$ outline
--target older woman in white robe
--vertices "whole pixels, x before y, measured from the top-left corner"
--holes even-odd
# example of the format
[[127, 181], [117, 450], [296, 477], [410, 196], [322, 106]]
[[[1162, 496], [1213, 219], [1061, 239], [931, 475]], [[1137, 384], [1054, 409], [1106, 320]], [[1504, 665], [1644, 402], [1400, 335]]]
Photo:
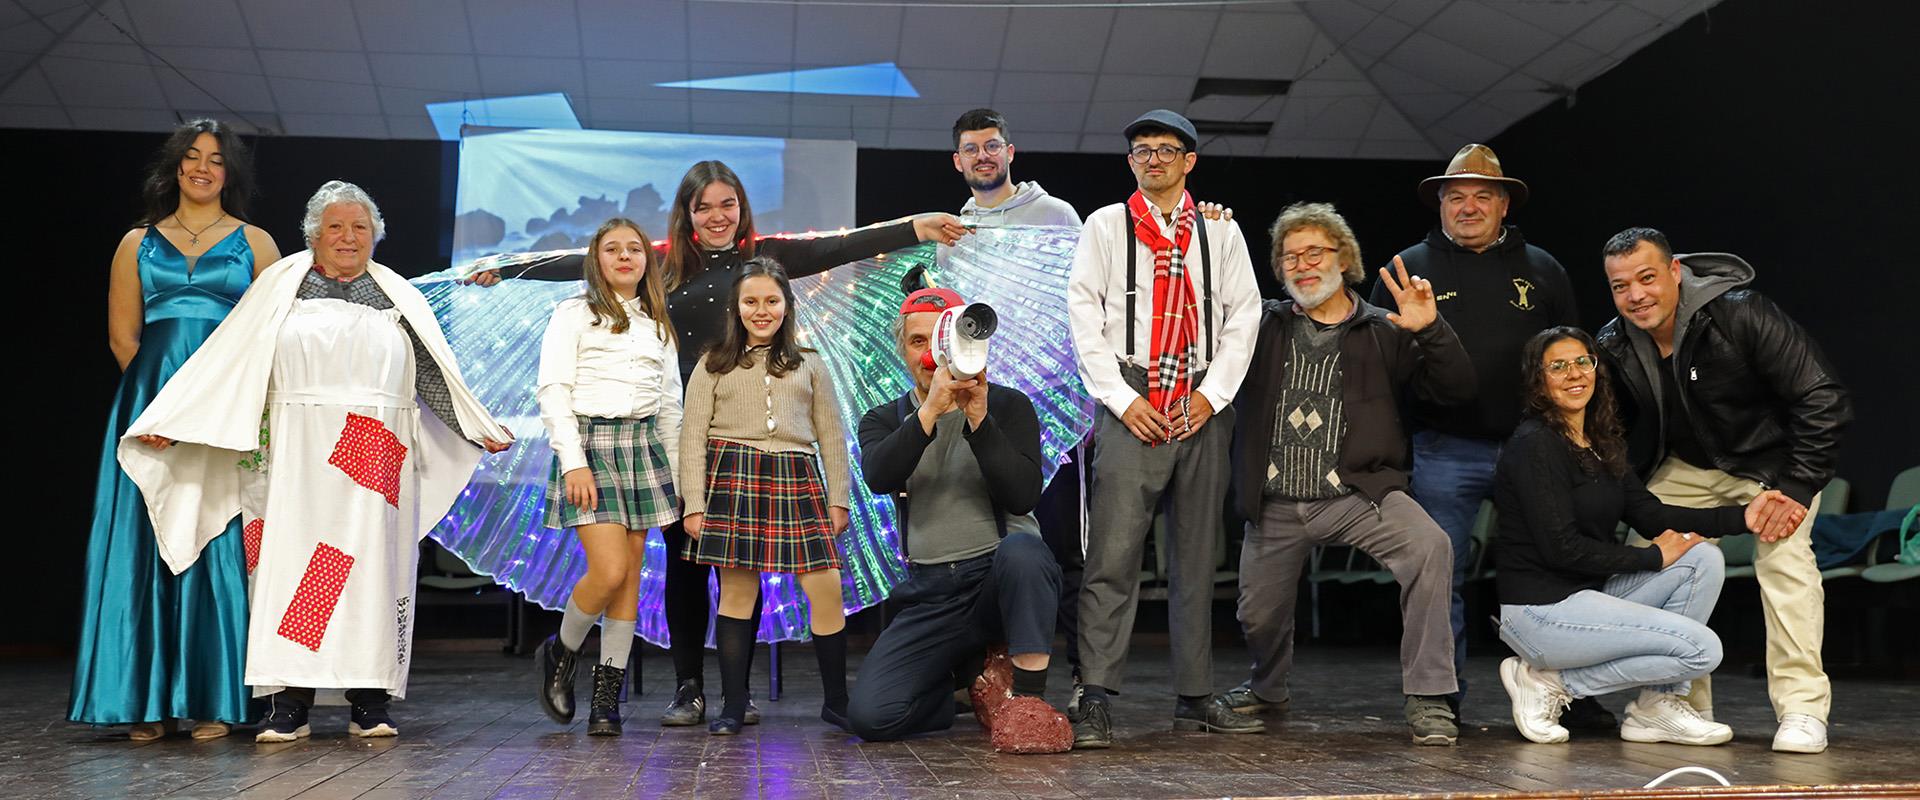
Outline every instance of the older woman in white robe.
[[309, 200], [304, 227], [309, 248], [267, 268], [220, 327], [133, 424], [119, 446], [119, 460], [145, 494], [163, 558], [176, 573], [193, 563], [203, 545], [244, 507], [246, 545], [252, 580], [246, 682], [272, 701], [256, 741], [290, 741], [309, 735], [308, 715], [318, 690], [343, 690], [352, 709], [348, 732], [358, 736], [398, 735], [386, 704], [405, 695], [409, 664], [418, 541], [442, 518], [485, 451], [503, 451], [512, 438], [471, 394], [424, 297], [391, 270], [370, 260], [385, 223], [370, 196], [353, 184], [333, 180]]

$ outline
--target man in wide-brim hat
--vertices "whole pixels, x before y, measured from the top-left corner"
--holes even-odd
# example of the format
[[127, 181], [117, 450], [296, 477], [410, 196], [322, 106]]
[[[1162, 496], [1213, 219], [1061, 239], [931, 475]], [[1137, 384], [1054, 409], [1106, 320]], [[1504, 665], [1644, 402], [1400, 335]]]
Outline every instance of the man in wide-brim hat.
[[[1522, 413], [1520, 355], [1523, 344], [1537, 332], [1551, 326], [1579, 324], [1568, 276], [1559, 262], [1544, 250], [1525, 242], [1520, 230], [1506, 222], [1509, 211], [1525, 204], [1531, 194], [1526, 183], [1507, 174], [1494, 150], [1482, 144], [1467, 144], [1455, 154], [1442, 173], [1421, 181], [1417, 191], [1423, 203], [1439, 211], [1439, 224], [1423, 241], [1399, 253], [1409, 273], [1430, 281], [1442, 315], [1453, 325], [1476, 371], [1477, 399], [1451, 407], [1416, 398], [1411, 411], [1413, 438], [1412, 495], [1452, 540], [1454, 561], [1451, 619], [1457, 669], [1466, 658], [1465, 615], [1460, 589], [1478, 566], [1471, 546], [1473, 527], [1481, 504], [1491, 497], [1495, 467], [1502, 443], [1513, 431]], [[1377, 285], [1369, 299], [1376, 305], [1395, 310], [1394, 297]], [[1579, 725], [1597, 705], [1584, 703], [1562, 720]]]

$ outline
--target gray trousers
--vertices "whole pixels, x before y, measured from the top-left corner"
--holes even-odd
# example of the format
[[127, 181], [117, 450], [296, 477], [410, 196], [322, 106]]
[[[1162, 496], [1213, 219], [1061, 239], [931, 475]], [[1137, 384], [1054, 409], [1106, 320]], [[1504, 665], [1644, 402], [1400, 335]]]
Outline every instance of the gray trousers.
[[[1235, 419], [1232, 407], [1222, 409], [1191, 439], [1150, 446], [1136, 438], [1114, 413], [1100, 413], [1096, 424], [1087, 549], [1080, 599], [1080, 664], [1083, 682], [1115, 690], [1121, 688], [1124, 666], [1135, 621], [1145, 542], [1162, 499], [1168, 502], [1169, 551], [1166, 555], [1169, 584], [1169, 623], [1174, 691], [1182, 696], [1212, 694], [1212, 583], [1223, 520], [1224, 496], [1229, 483], [1229, 451]], [[1144, 373], [1125, 369], [1130, 384], [1137, 376], [1144, 385]]]
[[1251, 684], [1257, 695], [1273, 701], [1290, 697], [1287, 682], [1293, 659], [1298, 584], [1312, 546], [1343, 543], [1365, 552], [1391, 571], [1401, 588], [1403, 693], [1410, 695], [1446, 695], [1457, 691], [1450, 617], [1452, 549], [1448, 535], [1406, 494], [1395, 490], [1376, 507], [1358, 493], [1317, 501], [1266, 500], [1258, 524], [1249, 528], [1243, 544], [1238, 615], [1253, 659]]

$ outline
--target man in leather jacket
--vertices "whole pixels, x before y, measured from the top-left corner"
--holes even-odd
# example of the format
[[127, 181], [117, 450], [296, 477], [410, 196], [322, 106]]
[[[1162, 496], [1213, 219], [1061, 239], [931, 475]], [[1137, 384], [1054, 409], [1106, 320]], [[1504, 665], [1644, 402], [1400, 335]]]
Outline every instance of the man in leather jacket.
[[[1765, 614], [1770, 697], [1780, 724], [1772, 746], [1776, 751], [1817, 753], [1826, 749], [1830, 686], [1821, 663], [1825, 597], [1809, 534], [1822, 489], [1834, 474], [1841, 434], [1852, 417], [1848, 392], [1813, 339], [1775, 304], [1749, 287], [1755, 271], [1737, 255], [1714, 253], [1674, 255], [1664, 234], [1649, 228], [1631, 228], [1615, 235], [1604, 247], [1605, 270], [1618, 316], [1596, 338], [1617, 382], [1633, 465], [1651, 491], [1670, 504], [1698, 507], [1745, 502], [1764, 489], [1778, 489], [1793, 501], [1771, 514], [1759, 534], [1754, 565]], [[1694, 686], [1688, 700], [1711, 719], [1711, 692], [1704, 677]]]

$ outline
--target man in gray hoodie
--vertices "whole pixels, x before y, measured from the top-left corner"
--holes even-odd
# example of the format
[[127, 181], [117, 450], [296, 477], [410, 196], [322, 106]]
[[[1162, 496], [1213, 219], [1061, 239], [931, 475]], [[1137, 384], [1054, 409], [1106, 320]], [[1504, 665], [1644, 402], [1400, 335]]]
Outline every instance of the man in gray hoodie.
[[[1674, 254], [1664, 234], [1650, 228], [1630, 228], [1614, 236], [1603, 248], [1606, 275], [1619, 317], [1603, 327], [1596, 342], [1619, 389], [1631, 463], [1653, 493], [1674, 506], [1704, 507], [1747, 502], [1765, 489], [1777, 489], [1793, 502], [1773, 504], [1758, 532], [1754, 566], [1766, 622], [1769, 692], [1779, 724], [1772, 746], [1779, 752], [1819, 753], [1827, 747], [1827, 718], [1832, 694], [1820, 657], [1824, 628], [1824, 593], [1810, 538], [1821, 490], [1834, 475], [1841, 435], [1852, 416], [1849, 394], [1814, 340], [1776, 305], [1751, 288], [1755, 270], [1740, 257], [1722, 253]], [[1712, 720], [1710, 685], [1702, 677], [1688, 695], [1689, 704]]]
[[1081, 226], [1081, 218], [1069, 203], [1049, 195], [1037, 182], [1013, 183], [1010, 170], [1016, 148], [1011, 144], [1004, 117], [992, 109], [980, 108], [966, 112], [957, 119], [953, 128], [955, 151], [952, 155], [954, 167], [964, 178], [973, 194], [959, 213], [964, 224], [985, 227], [1009, 225], [1047, 226]]

